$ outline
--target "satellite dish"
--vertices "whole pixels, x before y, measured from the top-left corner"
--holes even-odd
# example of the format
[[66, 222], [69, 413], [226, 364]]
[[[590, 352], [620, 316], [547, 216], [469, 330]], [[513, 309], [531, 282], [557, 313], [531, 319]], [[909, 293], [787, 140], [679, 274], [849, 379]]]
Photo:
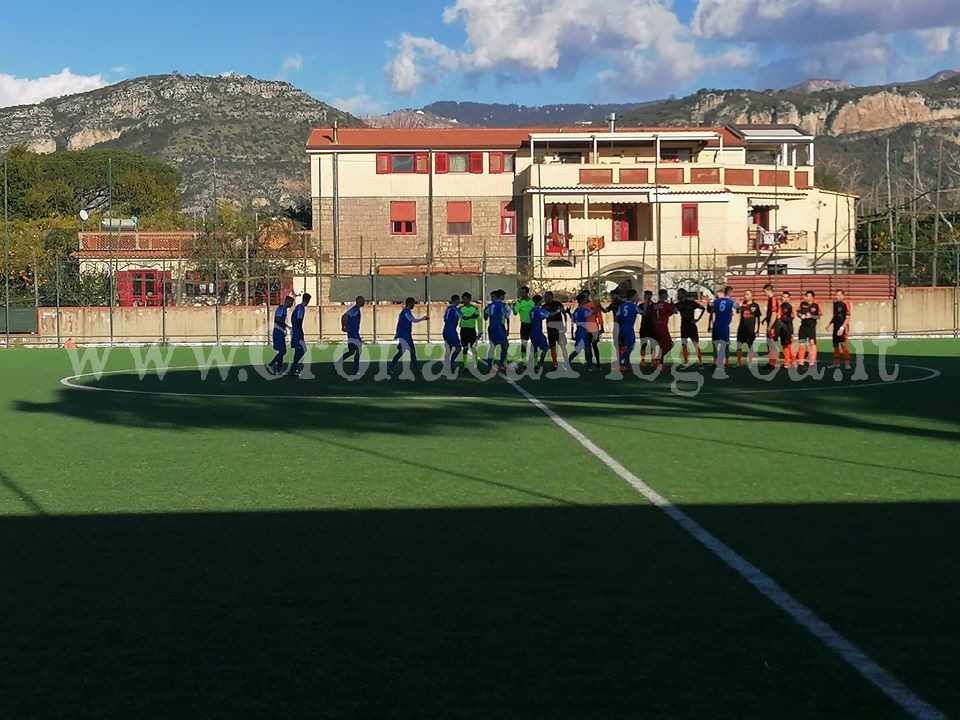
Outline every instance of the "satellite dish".
[[80, 211], [79, 215], [80, 219], [84, 222], [88, 220], [90, 216], [87, 210], [84, 209]]

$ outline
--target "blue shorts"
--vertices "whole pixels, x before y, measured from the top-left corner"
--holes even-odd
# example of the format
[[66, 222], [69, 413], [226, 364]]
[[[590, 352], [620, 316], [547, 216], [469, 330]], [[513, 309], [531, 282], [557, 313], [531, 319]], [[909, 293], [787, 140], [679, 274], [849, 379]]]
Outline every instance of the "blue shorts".
[[444, 332], [443, 337], [444, 343], [453, 348], [461, 347], [461, 341], [459, 336], [455, 330], [451, 332]]
[[730, 326], [722, 327], [714, 326], [712, 334], [712, 340], [716, 342], [723, 342], [730, 343]]
[[586, 330], [576, 329], [574, 341], [575, 346], [583, 345], [585, 347], [591, 347], [591, 335], [589, 331]]
[[273, 349], [279, 352], [284, 352], [287, 350], [286, 341], [286, 335], [284, 331], [277, 329], [273, 329]]
[[622, 345], [628, 348], [632, 348], [636, 343], [636, 335], [635, 331], [625, 330], [621, 329], [620, 337], [620, 341]]
[[489, 342], [494, 345], [499, 346], [508, 344], [508, 339], [506, 333], [502, 331], [498, 331], [491, 329], [488, 335]]
[[549, 349], [549, 344], [545, 335], [541, 333], [539, 334], [531, 333], [529, 339], [533, 348], [540, 351], [545, 351]]

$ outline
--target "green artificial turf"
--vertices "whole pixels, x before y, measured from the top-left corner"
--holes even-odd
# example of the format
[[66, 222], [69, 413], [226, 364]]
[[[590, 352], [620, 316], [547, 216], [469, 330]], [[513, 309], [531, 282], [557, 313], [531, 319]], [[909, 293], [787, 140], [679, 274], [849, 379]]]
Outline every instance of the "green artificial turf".
[[[222, 349], [231, 362], [200, 379], [211, 349], [157, 348], [174, 366], [163, 377], [131, 371], [143, 349], [115, 349], [106, 356], [107, 375], [59, 383], [79, 372], [66, 351], [0, 351], [0, 598], [0, 693], [7, 717], [634, 718], [905, 718], [902, 711], [579, 445], [502, 378], [374, 382], [372, 375], [350, 383], [333, 372], [330, 349], [314, 353], [310, 379], [267, 378], [257, 370], [270, 355], [259, 349]], [[728, 380], [707, 379], [695, 397], [691, 379], [608, 379], [605, 374], [520, 381], [522, 386], [790, 592], [947, 716], [960, 715], [960, 471], [958, 467], [960, 342], [901, 342], [890, 351], [901, 365], [899, 383], [879, 383], [876, 349], [864, 358], [865, 380], [848, 371], [799, 381], [731, 368]]]

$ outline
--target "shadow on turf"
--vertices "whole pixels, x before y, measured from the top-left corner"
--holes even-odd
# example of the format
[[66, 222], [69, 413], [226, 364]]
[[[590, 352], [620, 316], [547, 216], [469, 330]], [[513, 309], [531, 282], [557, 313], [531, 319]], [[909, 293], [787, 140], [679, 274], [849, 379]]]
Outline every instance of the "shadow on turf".
[[[167, 429], [226, 428], [276, 430], [286, 426], [319, 431], [333, 429], [356, 433], [391, 433], [415, 436], [451, 427], [451, 423], [480, 428], [537, 417], [538, 413], [501, 379], [480, 383], [471, 378], [430, 383], [400, 381], [347, 383], [326, 366], [316, 381], [298, 382], [293, 379], [229, 386], [231, 393], [242, 387], [252, 394], [278, 392], [277, 397], [203, 397], [190, 392], [218, 392], [215, 384], [200, 386], [196, 370], [168, 372], [161, 383], [143, 385], [133, 376], [114, 376], [110, 381], [129, 389], [148, 387], [167, 392], [186, 392], [182, 396], [93, 392], [60, 387], [53, 402], [17, 401], [14, 410], [29, 413], [50, 413], [110, 425]], [[533, 393], [549, 397], [548, 403], [566, 417], [574, 421], [647, 419], [652, 422], [663, 416], [766, 422], [784, 421], [820, 427], [854, 428], [948, 440], [960, 440], [960, 405], [952, 401], [958, 390], [960, 358], [894, 357], [899, 364], [937, 368], [943, 375], [931, 381], [920, 383], [841, 389], [824, 380], [824, 389], [779, 380], [784, 393], [769, 392], [775, 385], [755, 378], [746, 370], [731, 370], [731, 386], [716, 380], [707, 390], [735, 387], [744, 392], [707, 394], [691, 399], [670, 393], [668, 377], [649, 383], [632, 378], [613, 383], [600, 376], [524, 383]], [[304, 394], [340, 393], [376, 396], [377, 401], [335, 401], [297, 398], [301, 386]], [[425, 405], [417, 400], [419, 394], [491, 397], [492, 402], [465, 402], [454, 399]], [[581, 394], [622, 392], [642, 395], [592, 399]], [[953, 424], [957, 430], [923, 426], [930, 417]], [[876, 366], [867, 361], [871, 382], [878, 382]], [[569, 390], [569, 399], [556, 399]], [[808, 386], [811, 392], [792, 392]]]
[[[0, 687], [7, 717], [73, 717], [582, 718], [899, 718], [894, 706], [654, 509], [641, 505], [604, 507], [0, 518], [0, 592], [6, 600], [0, 619]], [[960, 622], [955, 603], [960, 590], [960, 505], [956, 504], [691, 507], [686, 511], [754, 562], [947, 714], [960, 710], [960, 679], [955, 661]]]

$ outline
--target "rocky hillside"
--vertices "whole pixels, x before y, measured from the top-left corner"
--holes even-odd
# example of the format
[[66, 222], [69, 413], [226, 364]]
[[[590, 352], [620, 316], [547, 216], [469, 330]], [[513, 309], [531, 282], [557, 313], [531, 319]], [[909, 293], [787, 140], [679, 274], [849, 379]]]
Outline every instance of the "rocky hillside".
[[461, 127], [466, 126], [457, 121], [441, 117], [425, 110], [401, 109], [384, 115], [370, 116], [363, 116], [362, 121], [370, 127], [383, 128], [440, 128]]
[[215, 183], [218, 198], [229, 198], [260, 206], [285, 205], [309, 194], [308, 164], [303, 148], [310, 127], [321, 125], [361, 126], [360, 120], [323, 103], [287, 83], [267, 81], [235, 75], [220, 77], [165, 75], [133, 79], [90, 92], [48, 100], [40, 104], [0, 109], [0, 153], [19, 143], [41, 153], [94, 147], [133, 151], [166, 161], [181, 170], [183, 198], [187, 207], [201, 207], [210, 203]]

